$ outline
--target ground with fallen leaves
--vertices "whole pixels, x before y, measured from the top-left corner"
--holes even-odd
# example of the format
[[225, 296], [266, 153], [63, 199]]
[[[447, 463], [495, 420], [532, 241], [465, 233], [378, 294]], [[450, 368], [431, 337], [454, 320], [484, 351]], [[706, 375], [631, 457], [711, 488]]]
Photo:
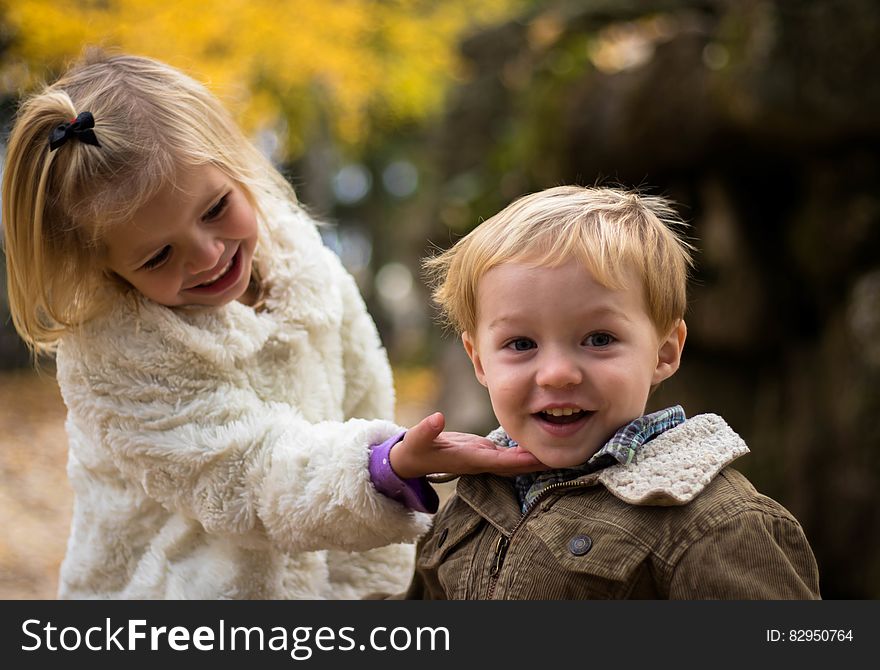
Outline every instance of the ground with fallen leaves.
[[52, 372], [39, 374], [27, 370], [0, 373], [0, 529], [0, 599], [55, 599], [59, 567], [65, 551], [72, 506], [72, 492], [66, 478], [67, 441], [64, 429], [65, 410]]

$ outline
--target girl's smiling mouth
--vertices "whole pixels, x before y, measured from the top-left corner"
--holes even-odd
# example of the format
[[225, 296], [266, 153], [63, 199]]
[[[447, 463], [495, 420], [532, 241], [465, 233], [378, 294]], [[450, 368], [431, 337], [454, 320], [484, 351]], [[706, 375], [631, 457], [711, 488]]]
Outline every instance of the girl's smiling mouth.
[[230, 259], [224, 267], [211, 278], [208, 280], [197, 285], [200, 287], [211, 285], [221, 277], [227, 273], [233, 264], [234, 258], [230, 258]]
[[205, 281], [199, 284], [186, 289], [187, 292], [212, 293], [220, 293], [228, 289], [232, 286], [238, 283], [241, 267], [241, 247], [239, 247], [225, 266], [212, 277]]

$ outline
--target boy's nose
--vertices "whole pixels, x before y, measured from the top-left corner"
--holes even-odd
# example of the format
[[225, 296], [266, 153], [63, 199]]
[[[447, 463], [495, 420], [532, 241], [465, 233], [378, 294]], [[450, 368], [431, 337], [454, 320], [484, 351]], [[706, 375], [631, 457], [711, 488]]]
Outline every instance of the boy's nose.
[[560, 388], [580, 384], [583, 380], [583, 375], [581, 369], [573, 359], [562, 352], [546, 353], [539, 362], [538, 372], [535, 380], [540, 387]]

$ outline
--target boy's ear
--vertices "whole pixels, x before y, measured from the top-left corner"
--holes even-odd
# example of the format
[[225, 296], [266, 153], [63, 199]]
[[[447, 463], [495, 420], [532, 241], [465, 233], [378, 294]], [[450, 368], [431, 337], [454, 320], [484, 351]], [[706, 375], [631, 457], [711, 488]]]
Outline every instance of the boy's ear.
[[461, 336], [464, 348], [473, 365], [476, 378], [483, 386], [487, 386], [485, 379], [485, 375], [479, 354], [469, 333], [465, 331]]
[[665, 340], [661, 341], [658, 353], [658, 361], [652, 379], [652, 386], [658, 384], [671, 376], [678, 370], [687, 333], [686, 322], [682, 318], [673, 328]]

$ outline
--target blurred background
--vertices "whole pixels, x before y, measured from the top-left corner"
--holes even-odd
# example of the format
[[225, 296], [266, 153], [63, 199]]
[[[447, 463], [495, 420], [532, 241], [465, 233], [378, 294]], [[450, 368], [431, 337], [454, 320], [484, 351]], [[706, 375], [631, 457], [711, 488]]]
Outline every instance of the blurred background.
[[[680, 402], [689, 415], [709, 411], [722, 414], [753, 450], [737, 463], [761, 491], [779, 500], [801, 520], [819, 563], [823, 596], [833, 599], [877, 599], [880, 595], [880, 66], [880, 5], [873, 0], [333, 0], [227, 0], [221, 4], [182, 0], [167, 4], [117, 0], [0, 0], [0, 153], [20, 96], [54, 77], [90, 43], [160, 58], [206, 82], [289, 179], [315, 216], [329, 223], [323, 236], [356, 278], [394, 365], [399, 423], [411, 424], [437, 408], [445, 412], [450, 429], [484, 433], [495, 426], [490, 407], [456, 338], [443, 337], [421, 279], [419, 259], [447, 246], [520, 195], [563, 183], [628, 185], [675, 199], [700, 249], [688, 316], [689, 334], [682, 369], [652, 398], [650, 410]], [[9, 321], [5, 289], [0, 293], [0, 598], [54, 598], [73, 500], [65, 476], [64, 412], [48, 360], [37, 374]]]

